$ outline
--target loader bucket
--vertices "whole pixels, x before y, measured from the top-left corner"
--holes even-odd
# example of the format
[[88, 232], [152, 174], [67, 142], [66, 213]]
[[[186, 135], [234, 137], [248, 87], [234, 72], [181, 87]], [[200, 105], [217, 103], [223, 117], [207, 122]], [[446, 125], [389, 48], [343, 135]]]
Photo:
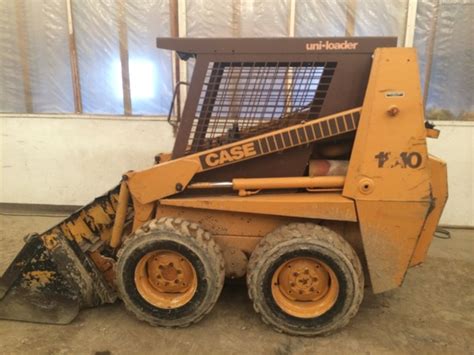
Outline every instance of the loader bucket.
[[22, 249], [0, 279], [0, 319], [5, 319], [44, 323], [63, 324], [71, 322], [76, 316], [81, 308], [93, 307], [105, 303], [113, 303], [116, 299], [116, 293], [111, 283], [97, 266], [91, 255], [99, 251], [109, 237], [115, 216], [119, 186], [115, 187], [101, 196], [100, 196], [45, 232], [28, 236]]
[[78, 297], [67, 288], [67, 282], [60, 274], [59, 267], [51, 258], [41, 239], [35, 236], [27, 242], [4, 274], [0, 281], [0, 318], [40, 322], [66, 324], [75, 317], [79, 310]]
[[34, 235], [29, 237], [22, 249], [0, 279], [0, 319], [5, 319], [54, 324], [67, 324], [75, 318], [81, 308], [94, 306], [112, 300], [114, 295], [103, 281], [99, 272], [89, 258], [84, 254], [76, 243], [67, 239], [63, 235], [47, 236]]

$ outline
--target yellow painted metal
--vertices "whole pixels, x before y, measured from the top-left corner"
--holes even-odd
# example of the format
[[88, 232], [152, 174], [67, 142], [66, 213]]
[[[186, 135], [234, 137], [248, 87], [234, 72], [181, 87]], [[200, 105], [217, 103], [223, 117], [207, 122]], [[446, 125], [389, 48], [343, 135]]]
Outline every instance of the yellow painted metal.
[[234, 190], [250, 190], [273, 189], [311, 188], [332, 188], [343, 187], [345, 179], [345, 176], [322, 176], [318, 177], [295, 177], [273, 178], [251, 178], [233, 179], [232, 181]]
[[115, 261], [113, 258], [102, 255], [99, 250], [97, 250], [88, 253], [90, 258], [94, 263], [100, 272], [101, 272], [105, 279], [110, 285], [115, 286], [115, 282], [116, 276], [114, 267]]
[[213, 210], [253, 213], [267, 215], [321, 219], [337, 220], [342, 221], [357, 221], [354, 202], [350, 199], [344, 197], [339, 193], [322, 192], [317, 194], [313, 193], [266, 194], [250, 196], [245, 198], [229, 195], [176, 198], [164, 199], [160, 200], [160, 205], [177, 206]]
[[122, 181], [121, 183], [116, 214], [115, 216], [110, 243], [111, 248], [117, 248], [121, 243], [122, 236], [124, 224], [127, 216], [127, 212], [129, 199], [129, 192], [128, 187], [126, 181]]
[[96, 265], [98, 270], [103, 274], [105, 280], [112, 285], [114, 282], [115, 273], [113, 269], [114, 260], [102, 255], [99, 248], [103, 241], [108, 243], [111, 237], [115, 214], [117, 209], [119, 192], [117, 186], [115, 188], [103, 195], [98, 197], [93, 201], [41, 235], [43, 241], [46, 248], [50, 250], [54, 250], [58, 247], [60, 238], [63, 236], [79, 245], [82, 249], [87, 249], [86, 253], [92, 262]]
[[[441, 186], [446, 180], [442, 169], [428, 158], [426, 137], [437, 137], [437, 132], [425, 128], [416, 54], [413, 48], [382, 48], [375, 51], [368, 85], [362, 109], [346, 110], [349, 115], [360, 111], [360, 119], [346, 177], [339, 176], [322, 178], [300, 177], [261, 179], [234, 179], [231, 186], [243, 195], [253, 194], [253, 190], [287, 188], [343, 188], [342, 194], [337, 192], [265, 194], [242, 197], [231, 195], [189, 196], [181, 198], [176, 194], [185, 189], [195, 175], [204, 170], [210, 170], [242, 160], [263, 156], [255, 148], [259, 139], [306, 126], [309, 122], [275, 131], [163, 163], [141, 172], [128, 173], [128, 183], [132, 196], [135, 210], [134, 229], [152, 217], [155, 204], [159, 201], [157, 216], [171, 213], [194, 218], [212, 229], [221, 229], [216, 235], [221, 242], [228, 240], [236, 245], [240, 243], [250, 250], [261, 234], [248, 232], [248, 242], [244, 242], [247, 232], [223, 228], [233, 213], [254, 214], [251, 221], [260, 228], [259, 218], [269, 217], [317, 219], [358, 223], [365, 256], [374, 292], [381, 292], [399, 286], [402, 282], [408, 266], [422, 261], [444, 205], [444, 193]], [[199, 183], [191, 185], [196, 188], [215, 188], [215, 183]], [[283, 220], [270, 223], [275, 229]], [[319, 119], [328, 120], [342, 113]], [[244, 146], [250, 154], [244, 154]], [[199, 211], [193, 216], [192, 209]], [[219, 187], [230, 187], [229, 183]]]
[[426, 136], [429, 138], [438, 139], [440, 134], [440, 131], [436, 129], [431, 128], [427, 128], [426, 131]]
[[[147, 204], [178, 193], [188, 185], [194, 175], [204, 170], [209, 170], [245, 160], [259, 157], [270, 153], [271, 152], [257, 154], [255, 148], [259, 140], [268, 137], [272, 137], [282, 133], [304, 129], [313, 125], [313, 121], [299, 124], [228, 144], [215, 148], [162, 163], [141, 171], [133, 171], [126, 174], [128, 178], [128, 186], [133, 197], [141, 204]], [[355, 108], [324, 117], [318, 118], [318, 122], [329, 121], [339, 116], [352, 115], [360, 112], [360, 108]], [[206, 168], [202, 165], [201, 158], [206, 162], [206, 157], [213, 157], [213, 163], [222, 151], [226, 151], [229, 158], [212, 165], [209, 164]], [[292, 147], [311, 143], [311, 141], [307, 140], [303, 142], [293, 142]], [[313, 141], [319, 140], [315, 137]], [[339, 135], [336, 131], [335, 136]], [[327, 139], [328, 137], [318, 139]], [[235, 152], [234, 156], [231, 152]]]
[[430, 203], [426, 202], [375, 201], [359, 200], [356, 203], [364, 250], [365, 254], [373, 292], [379, 293], [401, 286], [423, 226]]
[[272, 277], [272, 294], [275, 301], [284, 312], [295, 317], [302, 318], [312, 318], [320, 316], [327, 312], [335, 303], [339, 294], [339, 282], [334, 272], [328, 265], [321, 261], [313, 258], [304, 258], [298, 257], [287, 261], [278, 267]]
[[87, 215], [86, 219], [93, 220], [95, 225], [105, 226], [101, 230], [100, 236], [102, 240], [107, 242], [110, 240], [112, 228], [109, 227], [113, 225], [114, 221], [112, 217], [114, 216], [115, 212], [116, 205], [115, 204], [108, 204], [104, 205], [100, 204], [93, 204], [87, 211]]
[[414, 266], [421, 263], [425, 260], [428, 249], [431, 243], [440, 218], [448, 197], [447, 174], [447, 167], [445, 162], [435, 157], [430, 155], [428, 164], [431, 172], [431, 184], [433, 203], [425, 223], [411, 260], [410, 266]]
[[134, 277], [135, 284], [138, 292], [147, 302], [159, 308], [166, 309], [173, 309], [183, 306], [189, 302], [196, 292], [198, 283], [196, 271], [193, 266], [187, 258], [177, 252], [166, 250], [159, 250], [147, 254], [139, 261], [136, 267]]
[[91, 235], [92, 233], [85, 223], [82, 217], [82, 212], [78, 219], [74, 221], [69, 221], [62, 223], [59, 227], [61, 234], [65, 235], [68, 239], [75, 240], [79, 244], [81, 244], [86, 234], [87, 235]]
[[247, 237], [257, 236], [262, 237], [279, 227], [279, 226], [293, 222], [302, 222], [305, 220], [286, 216], [261, 215], [252, 213], [227, 211], [208, 209], [191, 208], [179, 206], [166, 205], [167, 200], [162, 200], [163, 203], [157, 208], [155, 218], [168, 217], [179, 218], [199, 224], [202, 228], [214, 235], [238, 236]]
[[159, 154], [155, 156], [155, 161], [158, 163], [163, 163], [171, 160], [172, 154], [168, 152], [169, 153], [159, 153]]
[[151, 219], [153, 215], [153, 211], [155, 207], [155, 203], [152, 202], [145, 204], [140, 203], [132, 194], [132, 198], [134, 209], [134, 217], [132, 229], [133, 232], [146, 222]]
[[373, 290], [378, 293], [400, 286], [408, 267], [427, 215], [432, 204], [431, 175], [426, 144], [426, 133], [418, 72], [418, 66], [415, 50], [410, 48], [382, 48], [375, 51], [373, 63], [346, 179], [343, 195], [355, 199], [362, 238]]
[[46, 239], [55, 237], [56, 235], [61, 234], [67, 238], [75, 241], [80, 244], [85, 240], [95, 239], [99, 236], [101, 240], [106, 241], [110, 240], [113, 221], [118, 200], [118, 193], [113, 190], [103, 196], [99, 197], [78, 211], [74, 213], [66, 219], [43, 234]]
[[218, 244], [223, 248], [236, 248], [241, 250], [248, 254], [252, 252], [262, 237], [279, 227], [294, 222], [303, 222], [307, 221], [306, 219], [296, 218], [285, 216], [277, 216], [240, 212], [213, 210], [182, 207], [161, 204], [157, 209], [155, 218], [168, 217], [179, 218], [199, 224], [202, 228], [211, 233]]
[[137, 172], [130, 172], [126, 174], [128, 178], [127, 181], [129, 188], [134, 198], [141, 204], [148, 204], [166, 196], [173, 195], [179, 192], [183, 187], [187, 185], [194, 175], [199, 171], [201, 167], [199, 163], [198, 157], [191, 157], [166, 162], [157, 165], [148, 169]]
[[[344, 234], [348, 240], [353, 235], [352, 243], [367, 264], [374, 292], [385, 291], [400, 285], [409, 266], [423, 261], [446, 200], [446, 168], [443, 162], [427, 156], [426, 138], [438, 136], [435, 130], [425, 128], [422, 102], [415, 51], [409, 48], [382, 48], [375, 51], [363, 107], [320, 118], [319, 123], [343, 115], [350, 116], [356, 128], [355, 116], [361, 114], [346, 176], [296, 177], [261, 179], [241, 179], [237, 177], [232, 181], [218, 186], [238, 190], [245, 198], [235, 195], [188, 195], [180, 198], [179, 193], [187, 188], [196, 174], [248, 159], [255, 159], [271, 152], [262, 153], [259, 140], [300, 129], [303, 135], [282, 150], [317, 141], [309, 141], [305, 128], [312, 129], [312, 121], [270, 132], [173, 160], [162, 159], [159, 164], [142, 171], [127, 173], [127, 183], [134, 206], [133, 231], [154, 216], [175, 216], [199, 223], [214, 235], [219, 244], [251, 252], [260, 238], [281, 225], [298, 220], [319, 220], [340, 225], [350, 225], [352, 233]], [[91, 226], [91, 220], [103, 220], [99, 233], [103, 240], [111, 240], [114, 246], [119, 243], [123, 228], [125, 197], [117, 193], [109, 203], [92, 205], [90, 209], [57, 227], [69, 238], [81, 242], [97, 232]], [[346, 154], [351, 144], [343, 144], [335, 150], [331, 147], [333, 135], [319, 143], [322, 152], [326, 148], [328, 156]], [[288, 189], [307, 188], [308, 192], [289, 193], [265, 193], [247, 196], [261, 189]], [[193, 188], [215, 188], [217, 183], [195, 182]], [[325, 189], [342, 189], [342, 192], [320, 192]], [[308, 191], [315, 188], [320, 188], [317, 194]]]
[[[350, 161], [343, 195], [356, 199], [375, 200], [406, 201], [429, 200], [430, 190], [430, 175], [427, 163], [426, 133], [416, 54], [414, 48], [382, 48], [375, 51], [371, 72]], [[399, 109], [395, 117], [388, 113], [394, 105]], [[366, 183], [370, 184], [369, 189], [364, 188]]]

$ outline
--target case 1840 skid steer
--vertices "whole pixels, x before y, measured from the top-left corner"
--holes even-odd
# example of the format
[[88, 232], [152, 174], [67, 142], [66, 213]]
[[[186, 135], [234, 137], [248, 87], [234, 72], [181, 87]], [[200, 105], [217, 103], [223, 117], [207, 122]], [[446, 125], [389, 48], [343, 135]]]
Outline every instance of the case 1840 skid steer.
[[24, 246], [0, 280], [0, 318], [63, 324], [72, 321], [80, 309], [122, 299], [128, 310], [151, 325], [183, 327], [200, 320], [215, 305], [226, 277], [247, 277], [248, 294], [261, 318], [276, 329], [292, 334], [315, 335], [341, 328], [357, 313], [366, 284], [377, 294], [401, 286], [408, 268], [423, 263], [447, 198], [447, 164], [427, 152], [426, 137], [437, 138], [439, 131], [425, 123], [415, 49], [396, 48], [396, 37], [365, 38], [231, 39], [157, 39], [158, 48], [175, 50], [183, 61], [194, 57], [195, 65], [172, 154], [157, 155], [156, 164], [146, 170], [126, 172], [119, 185], [44, 233], [28, 235]]

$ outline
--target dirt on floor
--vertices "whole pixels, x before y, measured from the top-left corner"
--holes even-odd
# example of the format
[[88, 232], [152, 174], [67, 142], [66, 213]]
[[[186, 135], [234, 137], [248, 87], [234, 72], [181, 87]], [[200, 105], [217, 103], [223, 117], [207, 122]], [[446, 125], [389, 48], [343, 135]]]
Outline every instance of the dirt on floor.
[[[346, 328], [330, 336], [311, 338], [295, 337], [277, 333], [261, 322], [249, 301], [244, 283], [235, 283], [226, 285], [218, 303], [211, 313], [197, 324], [185, 329], [154, 328], [134, 318], [120, 303], [82, 311], [76, 320], [65, 326], [35, 324], [0, 320], [0, 354], [23, 353], [46, 354], [216, 354], [299, 354], [332, 353], [474, 353], [474, 230], [451, 230], [452, 238], [447, 240], [435, 239], [425, 264], [410, 270], [402, 288], [379, 295], [372, 295], [368, 288], [358, 314]], [[0, 275], [5, 270], [23, 243], [23, 236], [28, 232], [43, 231], [62, 218], [18, 216], [0, 216]]]

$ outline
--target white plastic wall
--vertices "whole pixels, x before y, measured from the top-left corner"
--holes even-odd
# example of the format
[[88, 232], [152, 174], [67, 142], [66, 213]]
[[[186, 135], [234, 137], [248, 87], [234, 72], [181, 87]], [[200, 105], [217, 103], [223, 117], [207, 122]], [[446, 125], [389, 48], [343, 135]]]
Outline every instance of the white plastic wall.
[[[32, 113], [74, 113], [74, 106], [68, 36], [68, 18], [66, 0], [0, 0], [0, 112], [15, 113], [26, 112], [24, 92], [24, 64], [27, 69], [27, 77], [31, 87]], [[123, 114], [122, 72], [120, 59], [118, 7], [117, 0], [81, 0], [71, 2], [82, 100], [83, 112], [98, 114]], [[125, 2], [125, 16], [129, 62], [129, 73], [133, 114], [160, 115], [167, 113], [172, 94], [171, 52], [156, 49], [156, 37], [170, 35], [169, 0], [135, 0]]]
[[0, 117], [0, 160], [2, 168], [0, 175], [0, 203], [67, 205], [82, 205], [116, 185], [125, 171], [142, 169], [152, 165], [155, 154], [170, 150], [174, 141], [171, 127], [165, 120], [129, 119], [79, 117], [69, 115], [52, 118], [13, 116]]
[[440, 223], [457, 226], [474, 226], [474, 122], [463, 122], [439, 121], [435, 123], [442, 133], [438, 140], [428, 139], [428, 147], [430, 153], [439, 157], [447, 162], [448, 166], [448, 178], [449, 198]]

